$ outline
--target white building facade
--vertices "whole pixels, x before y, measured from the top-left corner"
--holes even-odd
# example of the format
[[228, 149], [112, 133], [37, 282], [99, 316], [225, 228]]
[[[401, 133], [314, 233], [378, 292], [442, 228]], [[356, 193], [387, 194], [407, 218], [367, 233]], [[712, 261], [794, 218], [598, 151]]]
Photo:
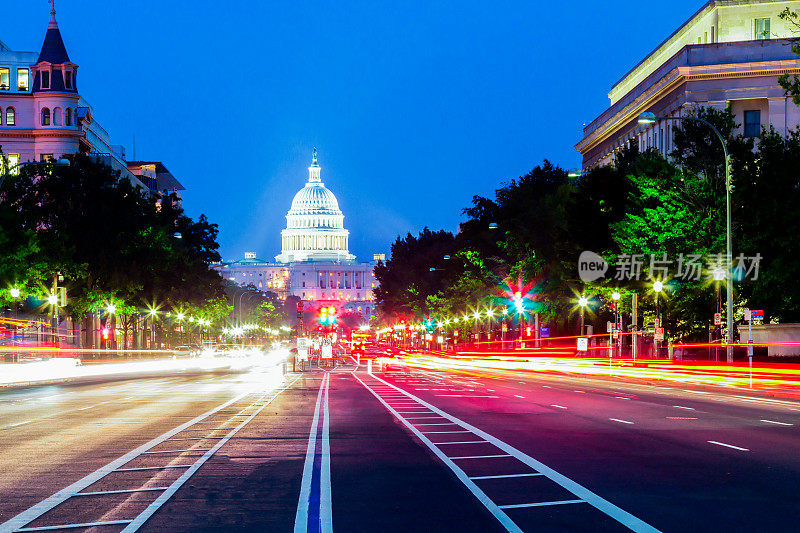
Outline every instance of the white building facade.
[[575, 147], [583, 155], [583, 170], [612, 163], [618, 151], [628, 144], [636, 144], [640, 150], [655, 149], [667, 156], [672, 150], [673, 128], [681, 126], [677, 121], [663, 120], [648, 126], [638, 125], [638, 116], [644, 112], [653, 112], [656, 116], [675, 117], [695, 114], [697, 107], [731, 108], [741, 133], [749, 137], [759, 137], [762, 127], [773, 127], [783, 135], [800, 125], [800, 111], [777, 82], [782, 74], [800, 74], [800, 59], [791, 50], [793, 28], [777, 16], [785, 8], [800, 12], [800, 1], [746, 0], [710, 0], [612, 87], [609, 93], [610, 107], [583, 129], [583, 138]]
[[282, 250], [273, 263], [261, 260], [252, 252], [247, 252], [243, 260], [212, 265], [227, 279], [243, 286], [251, 285], [257, 289], [276, 293], [281, 300], [293, 295], [308, 304], [304, 308], [309, 309], [331, 305], [359, 314], [366, 320], [374, 314], [374, 289], [378, 285], [373, 271], [379, 255], [371, 262], [358, 262], [348, 249], [349, 231], [344, 228], [344, 216], [333, 193], [321, 182], [321, 170], [314, 150], [307, 183], [295, 196], [286, 217], [286, 227], [281, 233]]

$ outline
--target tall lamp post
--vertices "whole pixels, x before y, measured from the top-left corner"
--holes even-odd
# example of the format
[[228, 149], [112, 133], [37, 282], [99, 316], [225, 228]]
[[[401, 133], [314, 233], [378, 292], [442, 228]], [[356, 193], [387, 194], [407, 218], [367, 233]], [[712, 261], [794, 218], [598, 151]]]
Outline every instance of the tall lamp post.
[[[663, 284], [659, 279], [653, 283], [653, 290], [655, 294], [656, 302], [656, 315], [657, 313], [656, 322], [656, 329], [661, 328], [663, 331], [663, 324], [661, 323], [660, 310], [659, 295], [663, 288]], [[655, 351], [655, 356], [658, 357], [658, 340], [654, 339]], [[654, 338], [655, 336], [655, 330], [654, 332]]]
[[[720, 289], [719, 285], [721, 281], [725, 279], [725, 271], [721, 268], [716, 268], [713, 272], [713, 276], [715, 283], [716, 309], [716, 313], [721, 313]], [[715, 360], [719, 359], [718, 349], [715, 345]], [[714, 326], [716, 331], [717, 325], [715, 322]], [[716, 341], [716, 334], [714, 339]], [[721, 340], [721, 335], [719, 335], [719, 336]]]
[[733, 363], [733, 296], [732, 273], [732, 233], [731, 210], [731, 197], [732, 189], [730, 167], [730, 159], [725, 139], [714, 125], [704, 119], [696, 117], [662, 117], [650, 112], [646, 112], [639, 115], [637, 123], [645, 125], [654, 124], [657, 120], [692, 121], [700, 122], [711, 128], [722, 144], [724, 155], [726, 202], [726, 259], [728, 263], [726, 270], [726, 278], [727, 282], [726, 291], [726, 314], [727, 330], [726, 347], [727, 363]]
[[[619, 352], [618, 356], [621, 358], [622, 357], [621, 334], [621, 329], [619, 321], [619, 301], [622, 295], [617, 291], [612, 292], [612, 299], [614, 302], [614, 315], [615, 319], [614, 328], [617, 332], [618, 343], [619, 347]], [[612, 338], [613, 336], [613, 330], [612, 332]]]

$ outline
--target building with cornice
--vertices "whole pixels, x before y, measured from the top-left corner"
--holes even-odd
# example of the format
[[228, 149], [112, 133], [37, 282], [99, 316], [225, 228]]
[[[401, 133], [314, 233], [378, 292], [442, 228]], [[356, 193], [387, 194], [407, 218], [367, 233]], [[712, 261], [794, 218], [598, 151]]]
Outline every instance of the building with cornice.
[[800, 58], [791, 52], [792, 27], [777, 16], [785, 7], [800, 12], [800, 1], [777, 2], [770, 0], [710, 0], [698, 11], [618, 81], [609, 91], [610, 107], [583, 129], [583, 139], [575, 146], [583, 157], [582, 165], [584, 169], [612, 163], [618, 151], [630, 143], [636, 143], [641, 150], [656, 149], [667, 156], [672, 150], [672, 127], [680, 127], [676, 121], [660, 121], [648, 126], [638, 125], [638, 116], [643, 112], [672, 117], [692, 114], [701, 106], [723, 109], [730, 106], [741, 131], [747, 136], [758, 137], [762, 127], [773, 127], [782, 134], [800, 125], [800, 111], [777, 82], [782, 74], [800, 74]]
[[[0, 41], [0, 146], [10, 168], [24, 162], [58, 159], [66, 155], [81, 153], [91, 154], [138, 186], [158, 197], [184, 189], [161, 163], [151, 163], [152, 169], [137, 161], [130, 169], [123, 146], [111, 145], [109, 133], [95, 120], [93, 108], [78, 92], [78, 65], [71, 61], [56, 20], [56, 13], [54, 7], [40, 52], [14, 51]], [[0, 159], [0, 173], [5, 169]], [[168, 174], [171, 179], [159, 179]]]
[[294, 197], [286, 217], [286, 227], [281, 233], [281, 252], [272, 263], [259, 259], [254, 252], [247, 252], [242, 260], [211, 265], [225, 278], [243, 286], [251, 286], [263, 291], [276, 293], [281, 300], [293, 296], [308, 304], [304, 307], [309, 310], [331, 305], [359, 314], [367, 321], [374, 313], [374, 288], [378, 285], [373, 270], [381, 254], [375, 254], [373, 262], [358, 262], [348, 249], [349, 231], [344, 228], [344, 215], [340, 209], [335, 195], [323, 184], [315, 148], [306, 184]]

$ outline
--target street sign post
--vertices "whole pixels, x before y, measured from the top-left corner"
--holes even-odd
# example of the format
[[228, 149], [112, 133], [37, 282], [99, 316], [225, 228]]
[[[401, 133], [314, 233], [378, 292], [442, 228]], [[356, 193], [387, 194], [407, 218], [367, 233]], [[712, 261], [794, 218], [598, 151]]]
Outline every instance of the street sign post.
[[586, 337], [579, 337], [577, 340], [577, 350], [580, 352], [586, 352], [588, 349], [588, 338]]
[[714, 325], [717, 326], [721, 325], [721, 313], [715, 313], [714, 316]]
[[664, 328], [658, 327], [656, 327], [655, 330], [654, 340], [659, 341], [663, 341], [664, 339]]
[[750, 319], [753, 320], [763, 320], [764, 316], [764, 311], [762, 310], [750, 310]]
[[550, 336], [550, 328], [548, 327], [541, 327], [540, 330], [540, 337], [543, 338], [549, 338]]

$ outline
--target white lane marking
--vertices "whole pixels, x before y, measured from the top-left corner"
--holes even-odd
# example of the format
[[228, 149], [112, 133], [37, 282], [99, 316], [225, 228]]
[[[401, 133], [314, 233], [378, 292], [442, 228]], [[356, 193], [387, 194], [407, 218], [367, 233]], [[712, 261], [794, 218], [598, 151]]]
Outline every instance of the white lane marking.
[[479, 395], [469, 394], [465, 395], [459, 394], [436, 394], [433, 396], [442, 397], [453, 397], [476, 398], [500, 398], [496, 395]]
[[19, 422], [8, 425], [6, 428], [10, 428], [19, 426], [34, 422], [32, 421], [34, 420], [26, 420], [28, 421]]
[[674, 408], [678, 408], [688, 410], [695, 410], [695, 408], [687, 407], [685, 406], [673, 405]]
[[471, 459], [481, 459], [490, 458], [507, 457], [511, 457], [511, 454], [495, 454], [491, 455], [486, 455], [470, 456], [450, 457], [448, 458], [452, 460]]
[[520, 384], [528, 384], [524, 381], [519, 381]]
[[[433, 411], [467, 429], [477, 436], [486, 440], [500, 449], [507, 452], [521, 462], [564, 488], [573, 494], [630, 529], [638, 533], [660, 533], [657, 529], [598, 495], [569, 478], [493, 436], [449, 414], [410, 393], [405, 393]], [[445, 455], [421, 432], [411, 424], [395, 413], [403, 424], [424, 443], [449, 467], [462, 482], [508, 531], [522, 533], [521, 529], [466, 475], [463, 470]], [[375, 395], [374, 396], [392, 412], [390, 407], [356, 375], [352, 375]], [[374, 375], [374, 379], [398, 390], [403, 390]]]
[[626, 400], [630, 400], [631, 398], [621, 396], [617, 396], [614, 398]]
[[579, 393], [585, 393], [585, 391], [581, 390], [575, 390], [572, 392]]
[[512, 474], [496, 475], [476, 476], [472, 476], [469, 478], [473, 480], [490, 479], [496, 479], [509, 478], [524, 477], [543, 476], [544, 474], [536, 472], [531, 473]]
[[541, 386], [544, 388], [552, 388], [551, 386], [543, 385]]
[[785, 426], [793, 426], [793, 424], [789, 423], [782, 422], [764, 419], [759, 420], [762, 422], [768, 423]]
[[563, 409], [567, 409], [567, 407], [555, 404], [551, 404], [551, 408], [552, 407]]
[[588, 503], [583, 500], [578, 499], [576, 500], [567, 500], [557, 501], [541, 502], [522, 504], [517, 504], [503, 505], [499, 507], [502, 509], [511, 509], [533, 507], [547, 506], [580, 503]]
[[713, 444], [730, 448], [742, 451], [750, 451], [749, 449], [733, 445], [715, 441], [710, 440], [706, 442], [708, 442]]
[[683, 389], [684, 392], [694, 393], [701, 394], [710, 394], [710, 392], [703, 391], [691, 390]]
[[634, 424], [634, 422], [624, 420], [615, 418], [609, 418], [609, 420], [621, 423], [630, 424]]
[[[17, 530], [36, 519], [82, 490], [123, 466], [140, 455], [206, 418], [252, 394], [257, 389], [252, 389], [241, 394], [206, 412], [174, 428], [114, 460], [8, 520], [0, 524], [0, 532]], [[131, 522], [131, 526], [136, 523], [140, 525], [160, 507], [188, 477], [192, 475], [213, 452], [209, 451], [195, 463], [177, 480], [173, 484], [174, 489], [163, 494]], [[295, 378], [286, 388], [290, 387], [299, 378]], [[220, 441], [217, 446], [222, 446], [226, 441]]]
[[449, 425], [453, 425], [455, 424], [451, 422], [447, 422], [445, 423], [425, 423], [415, 424], [415, 426], [432, 426]]
[[76, 409], [79, 411], [87, 410], [98, 406], [101, 404], [96, 404], [94, 405], [88, 406]]
[[329, 393], [330, 377], [325, 388], [325, 393], [323, 413], [322, 440], [320, 476], [320, 529], [321, 533], [332, 533], [333, 529], [332, 524], [331, 467], [331, 459], [329, 437]]
[[295, 533], [307, 533], [308, 529], [308, 514], [310, 499], [314, 460], [316, 448], [317, 431], [319, 422], [320, 410], [323, 395], [329, 376], [327, 372], [321, 383], [318, 394], [311, 426], [301, 482], [301, 488], [296, 515], [294, 527]]
[[431, 434], [447, 434], [464, 433], [468, 433], [471, 431], [463, 430], [458, 430], [454, 431], [435, 431], [431, 432], [431, 431], [420, 432], [426, 435]]
[[443, 445], [466, 444], [483, 443], [487, 443], [487, 441], [480, 440], [478, 441], [466, 441], [444, 442], [439, 442], [433, 443], [439, 446]]
[[513, 397], [520, 398], [524, 399], [525, 397], [526, 396], [518, 395], [514, 395], [515, 396]]

